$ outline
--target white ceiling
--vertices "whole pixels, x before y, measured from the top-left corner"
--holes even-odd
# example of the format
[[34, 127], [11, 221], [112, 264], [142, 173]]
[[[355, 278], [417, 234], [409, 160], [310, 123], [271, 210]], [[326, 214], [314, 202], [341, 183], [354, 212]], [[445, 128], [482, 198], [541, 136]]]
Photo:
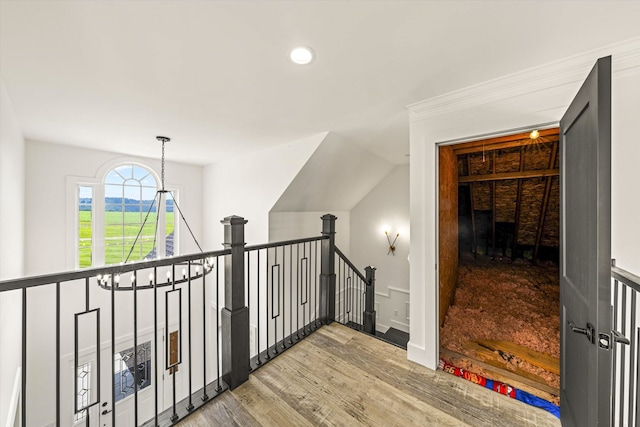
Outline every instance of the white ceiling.
[[[102, 149], [134, 155], [160, 157], [155, 135], [169, 135], [174, 141], [167, 147], [169, 160], [208, 165], [239, 153], [293, 141], [318, 132], [331, 131], [395, 164], [406, 163], [409, 149], [407, 104], [639, 35], [640, 1], [204, 1], [126, 1], [0, 0], [0, 77], [12, 101], [25, 138]], [[310, 66], [299, 66], [288, 61], [288, 50], [300, 44], [312, 46], [318, 56]]]

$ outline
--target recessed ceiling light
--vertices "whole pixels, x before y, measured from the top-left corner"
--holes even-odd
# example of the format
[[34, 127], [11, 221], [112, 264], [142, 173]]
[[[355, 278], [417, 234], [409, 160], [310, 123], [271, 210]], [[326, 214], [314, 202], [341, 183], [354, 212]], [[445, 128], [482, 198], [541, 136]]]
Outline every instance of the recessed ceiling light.
[[305, 65], [311, 63], [313, 60], [315, 55], [312, 49], [308, 47], [304, 46], [300, 46], [293, 49], [290, 53], [290, 59], [295, 63], [301, 65]]

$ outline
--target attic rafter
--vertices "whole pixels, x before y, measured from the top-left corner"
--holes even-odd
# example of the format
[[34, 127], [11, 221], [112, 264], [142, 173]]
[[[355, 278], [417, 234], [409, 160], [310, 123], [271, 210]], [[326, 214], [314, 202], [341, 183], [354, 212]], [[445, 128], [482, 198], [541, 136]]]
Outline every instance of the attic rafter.
[[531, 145], [551, 143], [559, 141], [559, 137], [557, 128], [551, 129], [540, 130], [540, 141], [532, 141], [529, 136], [529, 133], [519, 134], [506, 137], [494, 138], [487, 140], [482, 140], [465, 143], [455, 146], [454, 151], [456, 155], [469, 154], [483, 151], [483, 146], [485, 151], [491, 151]]
[[551, 177], [559, 175], [559, 169], [543, 169], [541, 170], [536, 170], [522, 171], [498, 173], [487, 174], [466, 176], [462, 176], [458, 177], [458, 183], [464, 183], [494, 181], [514, 179], [520, 179], [542, 177]]

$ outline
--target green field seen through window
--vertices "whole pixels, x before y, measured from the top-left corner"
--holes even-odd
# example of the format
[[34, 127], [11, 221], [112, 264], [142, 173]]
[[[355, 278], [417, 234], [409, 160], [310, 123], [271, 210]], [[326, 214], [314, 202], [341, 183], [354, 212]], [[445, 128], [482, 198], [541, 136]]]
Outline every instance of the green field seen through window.
[[[120, 263], [126, 258], [145, 218], [146, 213], [130, 212], [105, 212], [105, 265]], [[79, 251], [79, 268], [91, 266], [92, 250], [92, 219], [90, 211], [79, 211], [79, 239], [78, 243]], [[153, 240], [156, 223], [156, 213], [150, 213], [143, 230], [129, 259], [131, 261], [141, 259], [154, 249]], [[174, 231], [174, 212], [166, 212], [166, 220], [165, 235], [168, 235]]]

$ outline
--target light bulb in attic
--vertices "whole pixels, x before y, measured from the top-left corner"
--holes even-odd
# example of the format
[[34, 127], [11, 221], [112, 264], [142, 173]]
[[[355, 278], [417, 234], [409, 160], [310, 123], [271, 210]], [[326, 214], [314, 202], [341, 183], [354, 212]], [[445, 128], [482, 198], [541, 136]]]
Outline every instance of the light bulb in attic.
[[130, 281], [132, 285], [135, 283], [135, 276], [133, 273], [130, 278]]
[[167, 282], [171, 281], [171, 271], [167, 271], [167, 275], [166, 273], [167, 278]]
[[182, 271], [182, 275], [183, 279], [186, 279], [186, 268], [183, 268]]
[[533, 130], [530, 134], [530, 139], [534, 140], [538, 138], [539, 138], [540, 135], [538, 130]]
[[153, 284], [154, 276], [153, 272], [152, 274], [151, 272], [149, 275], [149, 283], [150, 285]]
[[119, 284], [120, 280], [120, 275], [118, 274], [114, 276], [115, 283], [118, 284]]
[[200, 268], [201, 267], [197, 266], [196, 267], [195, 271], [196, 269], [196, 274], [199, 274], [200, 272]]

